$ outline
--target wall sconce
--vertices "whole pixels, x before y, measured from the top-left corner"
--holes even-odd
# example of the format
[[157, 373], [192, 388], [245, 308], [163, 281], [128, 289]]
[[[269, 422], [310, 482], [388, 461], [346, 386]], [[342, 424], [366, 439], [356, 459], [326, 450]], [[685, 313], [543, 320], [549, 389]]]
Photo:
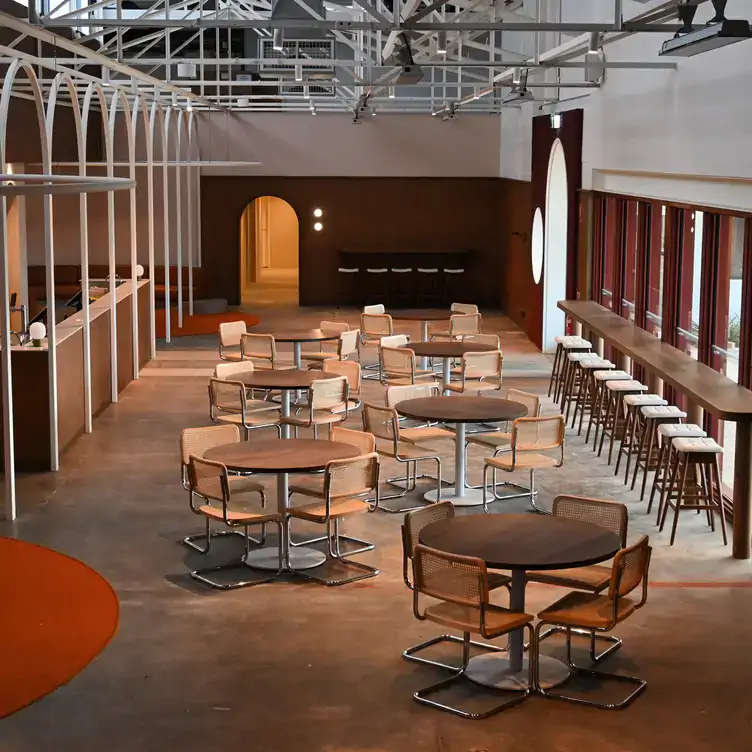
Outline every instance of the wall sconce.
[[320, 218], [323, 214], [323, 212], [321, 208], [315, 208], [313, 212], [314, 217]]
[[555, 112], [551, 114], [550, 118], [551, 124], [551, 128], [558, 131], [562, 125], [562, 117], [561, 113]]
[[41, 322], [33, 322], [29, 328], [29, 335], [34, 347], [42, 347], [42, 341], [46, 338], [47, 332], [45, 324]]
[[323, 224], [321, 222], [317, 222], [313, 225], [313, 229], [318, 232], [319, 230], [320, 232], [323, 228]]
[[142, 264], [137, 264], [135, 268], [136, 274], [137, 279], [141, 279], [143, 277], [145, 270]]

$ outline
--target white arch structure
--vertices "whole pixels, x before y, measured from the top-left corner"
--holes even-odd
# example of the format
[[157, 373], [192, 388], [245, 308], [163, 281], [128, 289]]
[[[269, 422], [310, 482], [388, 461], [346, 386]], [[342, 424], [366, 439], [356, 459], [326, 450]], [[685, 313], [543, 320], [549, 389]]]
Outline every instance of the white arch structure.
[[[109, 102], [103, 84], [89, 79], [81, 103], [77, 86], [83, 83], [67, 73], [59, 73], [51, 83], [46, 100], [32, 64], [19, 58], [11, 62], [5, 74], [0, 95], [0, 170], [6, 165], [7, 126], [14, 85], [19, 71], [25, 74], [25, 92], [30, 90], [37, 114], [41, 154], [42, 175], [0, 175], [0, 240], [2, 247], [0, 266], [0, 366], [2, 370], [2, 401], [4, 460], [5, 518], [12, 520], [16, 517], [12, 368], [12, 351], [10, 345], [9, 277], [6, 216], [8, 195], [44, 194], [44, 247], [46, 271], [46, 295], [50, 311], [48, 337], [51, 471], [59, 468], [56, 330], [54, 314], [55, 285], [54, 223], [53, 195], [65, 193], [79, 193], [82, 289], [89, 290], [89, 251], [88, 192], [108, 192], [108, 265], [111, 282], [110, 335], [111, 402], [118, 400], [117, 361], [117, 316], [114, 289], [116, 262], [115, 208], [114, 191], [129, 190], [129, 207], [133, 342], [133, 377], [138, 379], [139, 367], [137, 272], [138, 232], [136, 192], [136, 137], [139, 115], [143, 124], [146, 145], [150, 320], [150, 357], [156, 357], [155, 309], [154, 162], [154, 138], [159, 126], [162, 150], [165, 271], [166, 339], [170, 340], [169, 164], [169, 136], [171, 121], [177, 115], [176, 159], [178, 286], [178, 325], [182, 326], [182, 287], [180, 273], [182, 258], [180, 168], [184, 111], [173, 104], [165, 114], [157, 97], [149, 107], [142, 94], [136, 92], [131, 108], [125, 89], [112, 86]], [[52, 148], [58, 99], [62, 90], [70, 99], [76, 130], [78, 165], [78, 175], [52, 175]], [[101, 115], [105, 152], [106, 177], [87, 175], [87, 152], [89, 121], [92, 109], [97, 109]], [[85, 293], [82, 297], [83, 324], [85, 431], [92, 431], [91, 372], [91, 342], [89, 298]], [[115, 131], [119, 109], [123, 114], [128, 144], [128, 178], [115, 178]], [[187, 192], [189, 225], [188, 241], [189, 277], [192, 281], [193, 247], [193, 221], [191, 180]], [[191, 111], [188, 118], [188, 160], [193, 161], [193, 115]], [[192, 286], [189, 292], [189, 314], [193, 313]]]

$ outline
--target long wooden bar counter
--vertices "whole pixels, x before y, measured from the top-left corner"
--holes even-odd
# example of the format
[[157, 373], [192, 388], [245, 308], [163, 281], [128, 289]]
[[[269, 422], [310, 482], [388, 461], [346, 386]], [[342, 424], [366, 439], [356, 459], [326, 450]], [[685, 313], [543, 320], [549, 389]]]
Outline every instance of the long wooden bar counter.
[[659, 378], [673, 387], [710, 413], [724, 420], [737, 422], [736, 435], [733, 497], [733, 557], [748, 560], [752, 554], [752, 475], [750, 469], [752, 462], [752, 392], [672, 346], [665, 343], [626, 319], [593, 301], [579, 300], [575, 301], [560, 301], [557, 306], [574, 320]]

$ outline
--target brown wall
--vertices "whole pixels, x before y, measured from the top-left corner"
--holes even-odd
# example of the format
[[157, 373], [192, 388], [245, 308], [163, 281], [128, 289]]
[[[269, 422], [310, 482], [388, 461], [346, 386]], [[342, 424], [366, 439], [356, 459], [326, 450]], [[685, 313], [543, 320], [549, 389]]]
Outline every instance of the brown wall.
[[[202, 239], [208, 294], [227, 298], [231, 304], [239, 302], [240, 236], [240, 217], [246, 206], [257, 197], [271, 195], [284, 199], [295, 209], [300, 221], [300, 304], [305, 305], [330, 305], [336, 302], [336, 273], [340, 248], [406, 251], [413, 249], [472, 250], [476, 253], [467, 268], [468, 298], [487, 307], [501, 306], [501, 281], [504, 270], [502, 250], [504, 230], [500, 222], [500, 199], [505, 181], [486, 178], [341, 178], [223, 177], [204, 176], [201, 181]], [[314, 232], [312, 211], [317, 207], [323, 208], [323, 232]]]

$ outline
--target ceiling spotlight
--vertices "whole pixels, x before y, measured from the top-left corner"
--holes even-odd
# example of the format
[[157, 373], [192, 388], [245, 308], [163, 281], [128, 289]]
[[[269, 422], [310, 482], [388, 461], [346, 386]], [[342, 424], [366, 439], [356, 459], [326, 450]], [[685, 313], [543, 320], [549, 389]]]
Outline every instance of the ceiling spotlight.
[[299, 82], [303, 81], [303, 72], [302, 65], [298, 64], [295, 67], [295, 79], [298, 83]]
[[323, 211], [321, 208], [317, 208], [313, 210], [313, 215], [318, 218], [322, 217], [323, 213]]
[[389, 98], [394, 99], [395, 97], [395, 88], [394, 86], [390, 86], [389, 89]]
[[588, 54], [598, 54], [600, 45], [601, 38], [599, 32], [591, 32], [589, 38], [588, 50]]
[[272, 43], [273, 50], [280, 52], [284, 52], [284, 36], [282, 28], [274, 28], [273, 31], [273, 45]]
[[522, 72], [521, 68], [517, 67], [513, 69], [512, 82], [513, 86], [518, 86], [521, 84]]
[[438, 31], [437, 38], [437, 54], [447, 54], [447, 31]]
[[318, 232], [319, 230], [320, 232], [323, 228], [323, 224], [321, 222], [317, 222], [313, 225], [313, 229]]
[[480, 87], [475, 87], [474, 90], [473, 96], [473, 100], [477, 100], [480, 99], [481, 95], [480, 91], [481, 91]]

